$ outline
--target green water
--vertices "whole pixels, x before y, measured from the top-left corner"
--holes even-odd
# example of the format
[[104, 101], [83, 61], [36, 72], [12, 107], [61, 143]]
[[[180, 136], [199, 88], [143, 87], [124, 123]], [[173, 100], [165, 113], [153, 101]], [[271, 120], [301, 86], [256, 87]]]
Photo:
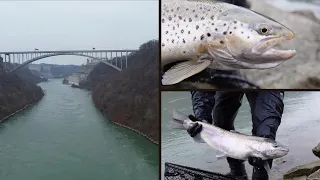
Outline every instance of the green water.
[[129, 130], [111, 124], [94, 106], [91, 100], [91, 96], [88, 91], [72, 88], [61, 83], [62, 79], [55, 79], [40, 84], [46, 94], [40, 103], [25, 111], [18, 114], [5, 123], [0, 124], [0, 180], [21, 180], [25, 179], [32, 180], [107, 180], [130, 180], [134, 179], [141, 180], [146, 180], [157, 179], [159, 176], [159, 154], [158, 146], [153, 144], [145, 138]]
[[[320, 92], [286, 92], [284, 100], [285, 107], [281, 124], [278, 130], [277, 136], [277, 140], [289, 147], [290, 151], [288, 155], [283, 158], [286, 162], [275, 167], [274, 173], [278, 176], [295, 166], [314, 161], [319, 158], [313, 155], [311, 149], [320, 143], [319, 135], [320, 123]], [[161, 153], [162, 176], [164, 171], [164, 163], [169, 162], [216, 172], [225, 173], [229, 170], [226, 160], [217, 160], [215, 150], [205, 144], [195, 143], [186, 131], [174, 130], [168, 127], [168, 122], [172, 117], [172, 110], [178, 110], [186, 114], [193, 114], [191, 102], [191, 94], [188, 92], [162, 92], [162, 120], [161, 124], [162, 128]], [[251, 134], [251, 128], [252, 124], [251, 119], [250, 108], [245, 96], [242, 105], [236, 118], [235, 124], [236, 130], [246, 134]], [[246, 163], [247, 173], [252, 174], [252, 166]]]

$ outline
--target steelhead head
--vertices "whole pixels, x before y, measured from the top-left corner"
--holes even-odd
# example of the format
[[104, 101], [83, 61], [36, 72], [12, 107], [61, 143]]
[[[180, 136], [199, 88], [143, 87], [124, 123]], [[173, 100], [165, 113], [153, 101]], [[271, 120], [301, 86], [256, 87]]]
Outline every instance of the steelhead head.
[[184, 1], [172, 1], [162, 4], [161, 29], [161, 66], [183, 60], [187, 60], [172, 67], [163, 76], [162, 85], [170, 85], [178, 83], [187, 78], [202, 71], [207, 68], [226, 70], [243, 69], [264, 69], [273, 68], [280, 65], [284, 61], [290, 59], [296, 55], [296, 50], [283, 50], [274, 48], [274, 46], [284, 41], [293, 39], [295, 35], [292, 31], [277, 21], [248, 9], [225, 3], [213, 1], [197, 0], [188, 0]]
[[258, 153], [257, 157], [259, 157], [263, 159], [274, 159], [282, 157], [288, 154], [289, 150], [287, 147], [278, 142], [271, 139], [263, 138], [259, 143], [255, 144], [253, 144], [252, 148], [254, 149], [253, 154]]

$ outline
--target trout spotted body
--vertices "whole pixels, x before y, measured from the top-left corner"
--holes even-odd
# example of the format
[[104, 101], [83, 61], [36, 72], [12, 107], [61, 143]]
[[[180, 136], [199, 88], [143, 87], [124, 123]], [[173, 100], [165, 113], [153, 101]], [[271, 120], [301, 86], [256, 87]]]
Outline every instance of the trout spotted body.
[[284, 26], [277, 22], [269, 18], [244, 8], [225, 3], [213, 1], [191, 0], [182, 1], [163, 3], [161, 7], [161, 66], [183, 60], [190, 60], [174, 66], [165, 73], [162, 81], [163, 85], [168, 85], [177, 83], [191, 76], [200, 72], [206, 68], [220, 69], [224, 70], [239, 69], [264, 69], [276, 67], [284, 61], [293, 57], [297, 53], [293, 50], [279, 50], [271, 48], [282, 41], [294, 38], [294, 33]]

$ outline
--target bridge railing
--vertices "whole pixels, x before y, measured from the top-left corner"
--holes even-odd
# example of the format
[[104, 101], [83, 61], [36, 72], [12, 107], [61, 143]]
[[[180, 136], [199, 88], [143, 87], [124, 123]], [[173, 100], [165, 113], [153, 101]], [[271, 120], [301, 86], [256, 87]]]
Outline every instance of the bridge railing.
[[[12, 52], [0, 52], [0, 57], [6, 66], [6, 69], [11, 72], [14, 72], [26, 65], [39, 60], [50, 57], [64, 55], [72, 55], [86, 57], [92, 59], [97, 60], [106, 64], [120, 71], [128, 67], [128, 57], [132, 53], [139, 51], [137, 50], [85, 50], [87, 51], [81, 50], [73, 50], [71, 51], [34, 51]], [[19, 64], [15, 67], [9, 66], [6, 64]]]

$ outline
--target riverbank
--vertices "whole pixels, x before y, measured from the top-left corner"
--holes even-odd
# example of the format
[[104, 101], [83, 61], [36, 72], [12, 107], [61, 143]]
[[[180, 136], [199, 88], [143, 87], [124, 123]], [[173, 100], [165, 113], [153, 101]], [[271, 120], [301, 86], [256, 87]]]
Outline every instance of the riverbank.
[[34, 74], [27, 68], [23, 68], [19, 70], [16, 74], [8, 74], [0, 66], [0, 118], [2, 122], [17, 113], [29, 107], [38, 102], [43, 98], [44, 94], [43, 90], [36, 84], [44, 80]]
[[284, 175], [284, 179], [287, 180], [316, 180], [320, 179], [320, 159], [319, 161], [320, 155], [320, 143], [312, 149], [312, 153], [316, 156], [318, 160], [307, 164], [300, 165], [291, 169], [287, 172]]
[[159, 144], [160, 139], [159, 124], [158, 118], [159, 116], [159, 106], [158, 102], [159, 98], [158, 75], [157, 68], [158, 70], [159, 55], [158, 40], [152, 40], [141, 45], [138, 52], [130, 54], [127, 59], [128, 68], [120, 72], [105, 64], [101, 63], [96, 66], [90, 73], [85, 82], [79, 83], [80, 88], [85, 88], [92, 91], [92, 100], [96, 107], [103, 114], [108, 117], [107, 119], [116, 125], [126, 128], [135, 132], [146, 138], [155, 144]]
[[0, 123], [2, 123], [9, 119], [11, 117], [15, 115], [20, 112], [22, 112], [22, 111], [27, 109], [28, 108], [33, 106], [39, 103], [40, 101], [44, 96], [44, 94], [41, 98], [32, 103], [26, 105], [22, 108], [16, 111], [5, 117], [1, 119], [0, 118]]
[[[103, 113], [102, 113], [109, 121], [115, 125], [128, 129], [134, 132], [139, 134], [140, 135], [144, 137], [153, 143], [157, 145], [159, 145], [159, 142], [154, 140], [153, 139], [149, 137], [145, 134], [137, 130], [130, 127], [116, 122], [111, 120], [111, 118], [107, 115]], [[94, 106], [99, 109], [96, 105]]]

